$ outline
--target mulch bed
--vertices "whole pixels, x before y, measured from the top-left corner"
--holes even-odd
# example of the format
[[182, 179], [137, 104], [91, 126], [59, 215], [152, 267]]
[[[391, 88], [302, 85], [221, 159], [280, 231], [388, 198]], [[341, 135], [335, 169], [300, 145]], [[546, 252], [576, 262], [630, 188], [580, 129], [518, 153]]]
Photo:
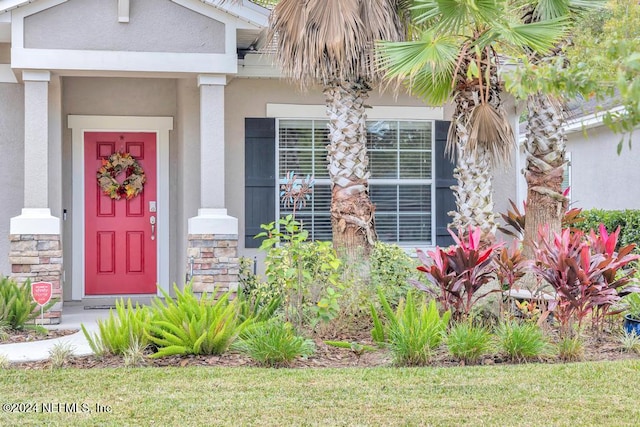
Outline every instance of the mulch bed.
[[[385, 349], [366, 352], [359, 356], [349, 349], [338, 348], [326, 345], [322, 339], [316, 338], [316, 353], [308, 358], [295, 360], [288, 368], [300, 369], [307, 368], [385, 367], [393, 366], [391, 354]], [[228, 352], [219, 356], [177, 356], [158, 359], [145, 358], [143, 366], [159, 368], [166, 367], [184, 367], [191, 366], [214, 367], [255, 367], [260, 366], [247, 356], [234, 352]], [[623, 351], [622, 346], [616, 336], [612, 334], [603, 334], [599, 339], [587, 338], [584, 345], [584, 355], [581, 361], [598, 361], [635, 359], [640, 361], [640, 355], [636, 353]], [[100, 358], [92, 356], [70, 358], [63, 366], [82, 369], [101, 368], [120, 368], [125, 367], [123, 358], [118, 356], [105, 356]], [[449, 356], [445, 349], [437, 351], [430, 366], [443, 367], [460, 366], [465, 364]], [[31, 370], [52, 368], [49, 361], [14, 363], [12, 368]], [[497, 365], [518, 363], [512, 361], [501, 355], [489, 355], [480, 360], [479, 365]], [[338, 339], [346, 341], [356, 341], [363, 344], [373, 345], [368, 337], [363, 336], [350, 338], [341, 336], [327, 339]], [[562, 363], [556, 357], [548, 356], [527, 362], [540, 363]]]
[[53, 329], [49, 330], [45, 333], [42, 331], [38, 331], [30, 329], [23, 330], [5, 330], [6, 334], [0, 334], [0, 344], [4, 344], [28, 342], [38, 341], [58, 338], [73, 334], [79, 331], [78, 329]]

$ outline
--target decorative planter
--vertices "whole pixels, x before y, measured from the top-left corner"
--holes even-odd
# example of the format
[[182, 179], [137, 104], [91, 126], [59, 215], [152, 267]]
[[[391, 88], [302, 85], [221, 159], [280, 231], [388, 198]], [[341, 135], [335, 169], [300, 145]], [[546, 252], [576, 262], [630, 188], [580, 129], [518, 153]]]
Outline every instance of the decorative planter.
[[638, 336], [640, 336], [640, 321], [633, 317], [632, 318], [630, 314], [628, 314], [624, 316], [624, 320], [623, 327], [626, 332], [630, 334], [634, 333]]

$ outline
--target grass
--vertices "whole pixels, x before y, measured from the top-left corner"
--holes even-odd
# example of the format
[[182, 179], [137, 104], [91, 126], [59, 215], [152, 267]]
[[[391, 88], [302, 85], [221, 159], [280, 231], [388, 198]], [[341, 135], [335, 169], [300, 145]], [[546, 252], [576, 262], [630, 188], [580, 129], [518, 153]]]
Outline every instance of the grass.
[[[457, 425], [638, 425], [640, 411], [635, 399], [640, 391], [640, 360], [628, 361], [570, 364], [544, 364], [451, 368], [386, 368], [310, 369], [206, 368], [202, 367], [111, 369], [7, 370], [0, 377], [0, 402], [5, 403], [34, 403], [38, 405], [49, 402], [86, 404], [92, 413], [12, 413], [2, 413], [3, 425], [109, 425], [127, 426], [168, 425], [194, 426], [205, 425]], [[95, 404], [111, 406], [110, 413], [95, 413]]]

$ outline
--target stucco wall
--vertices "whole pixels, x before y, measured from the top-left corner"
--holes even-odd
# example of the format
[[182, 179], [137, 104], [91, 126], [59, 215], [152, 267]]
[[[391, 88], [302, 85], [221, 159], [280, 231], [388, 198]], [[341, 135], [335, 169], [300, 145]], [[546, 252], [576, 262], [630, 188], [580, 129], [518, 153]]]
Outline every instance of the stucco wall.
[[[70, 267], [72, 248], [71, 231], [73, 218], [71, 193], [72, 183], [71, 156], [71, 131], [67, 128], [66, 118], [70, 115], [157, 116], [170, 116], [175, 118], [177, 114], [177, 85], [175, 79], [142, 79], [66, 77], [63, 81], [62, 107], [64, 124], [63, 129], [63, 153], [65, 153], [63, 162], [63, 207], [68, 210], [68, 218], [64, 228], [65, 271], [67, 269], [67, 279], [64, 295], [71, 296]], [[179, 138], [173, 130], [170, 134], [170, 212], [169, 224], [177, 224], [180, 206], [177, 196], [181, 176], [178, 172]], [[171, 227], [169, 240], [170, 248], [170, 281], [183, 282], [184, 263], [177, 256], [177, 248], [186, 245], [186, 236], [181, 236], [178, 227]]]
[[[179, 79], [178, 84], [178, 112], [176, 132], [179, 140], [179, 147], [178, 158], [175, 159], [180, 176], [176, 186], [178, 202], [182, 209], [178, 214], [175, 224], [179, 238], [176, 256], [178, 260], [178, 270], [184, 274], [188, 257], [186, 251], [188, 219], [197, 216], [200, 205], [200, 105], [200, 94], [195, 79]], [[179, 285], [184, 284], [184, 278], [180, 278]]]
[[225, 43], [224, 24], [192, 11], [169, 0], [136, 0], [130, 2], [130, 23], [119, 23], [117, 11], [118, 2], [114, 0], [70, 0], [59, 5], [29, 16], [25, 19], [24, 42], [26, 48], [91, 50], [203, 53], [224, 53]]
[[0, 43], [0, 64], [10, 64], [11, 62], [11, 45], [8, 43]]
[[586, 209], [595, 208], [612, 210], [617, 209], [640, 209], [640, 152], [640, 133], [636, 130], [631, 150], [625, 142], [621, 155], [617, 154], [616, 147], [622, 136], [614, 134], [605, 127], [601, 127], [587, 130], [586, 138], [580, 131], [569, 135], [567, 149], [571, 154], [571, 199], [573, 206]]
[[0, 185], [3, 189], [2, 200], [0, 204], [0, 273], [6, 276], [12, 271], [8, 261], [9, 247], [9, 234], [10, 218], [19, 215], [23, 206], [24, 184], [24, 91], [23, 85], [18, 84], [0, 83], [0, 146], [4, 152], [0, 159]]
[[[225, 154], [226, 160], [226, 200], [229, 214], [239, 219], [240, 236], [244, 235], [244, 168], [244, 117], [266, 117], [266, 103], [278, 103], [324, 105], [324, 98], [320, 90], [313, 89], [303, 93], [295, 86], [281, 80], [269, 79], [235, 79], [228, 84], [226, 94], [226, 108], [225, 113], [227, 146]], [[516, 186], [515, 160], [511, 164], [496, 169], [494, 181], [496, 212], [502, 212], [506, 210], [510, 198], [515, 200]], [[367, 104], [374, 106], [425, 106], [421, 100], [402, 94], [396, 97], [391, 93], [382, 93], [373, 90]], [[244, 241], [241, 237], [239, 244], [241, 256], [253, 257], [257, 255], [260, 260], [261, 254], [257, 249], [244, 249]], [[452, 109], [446, 105], [444, 112], [446, 118], [450, 117]]]

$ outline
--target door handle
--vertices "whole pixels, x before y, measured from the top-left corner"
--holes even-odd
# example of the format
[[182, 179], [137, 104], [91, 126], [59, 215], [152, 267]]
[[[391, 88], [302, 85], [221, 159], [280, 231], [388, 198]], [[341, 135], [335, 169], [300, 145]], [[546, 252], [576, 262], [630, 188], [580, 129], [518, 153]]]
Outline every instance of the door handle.
[[151, 230], [151, 240], [155, 240], [155, 234], [156, 218], [155, 216], [151, 216], [150, 218]]

